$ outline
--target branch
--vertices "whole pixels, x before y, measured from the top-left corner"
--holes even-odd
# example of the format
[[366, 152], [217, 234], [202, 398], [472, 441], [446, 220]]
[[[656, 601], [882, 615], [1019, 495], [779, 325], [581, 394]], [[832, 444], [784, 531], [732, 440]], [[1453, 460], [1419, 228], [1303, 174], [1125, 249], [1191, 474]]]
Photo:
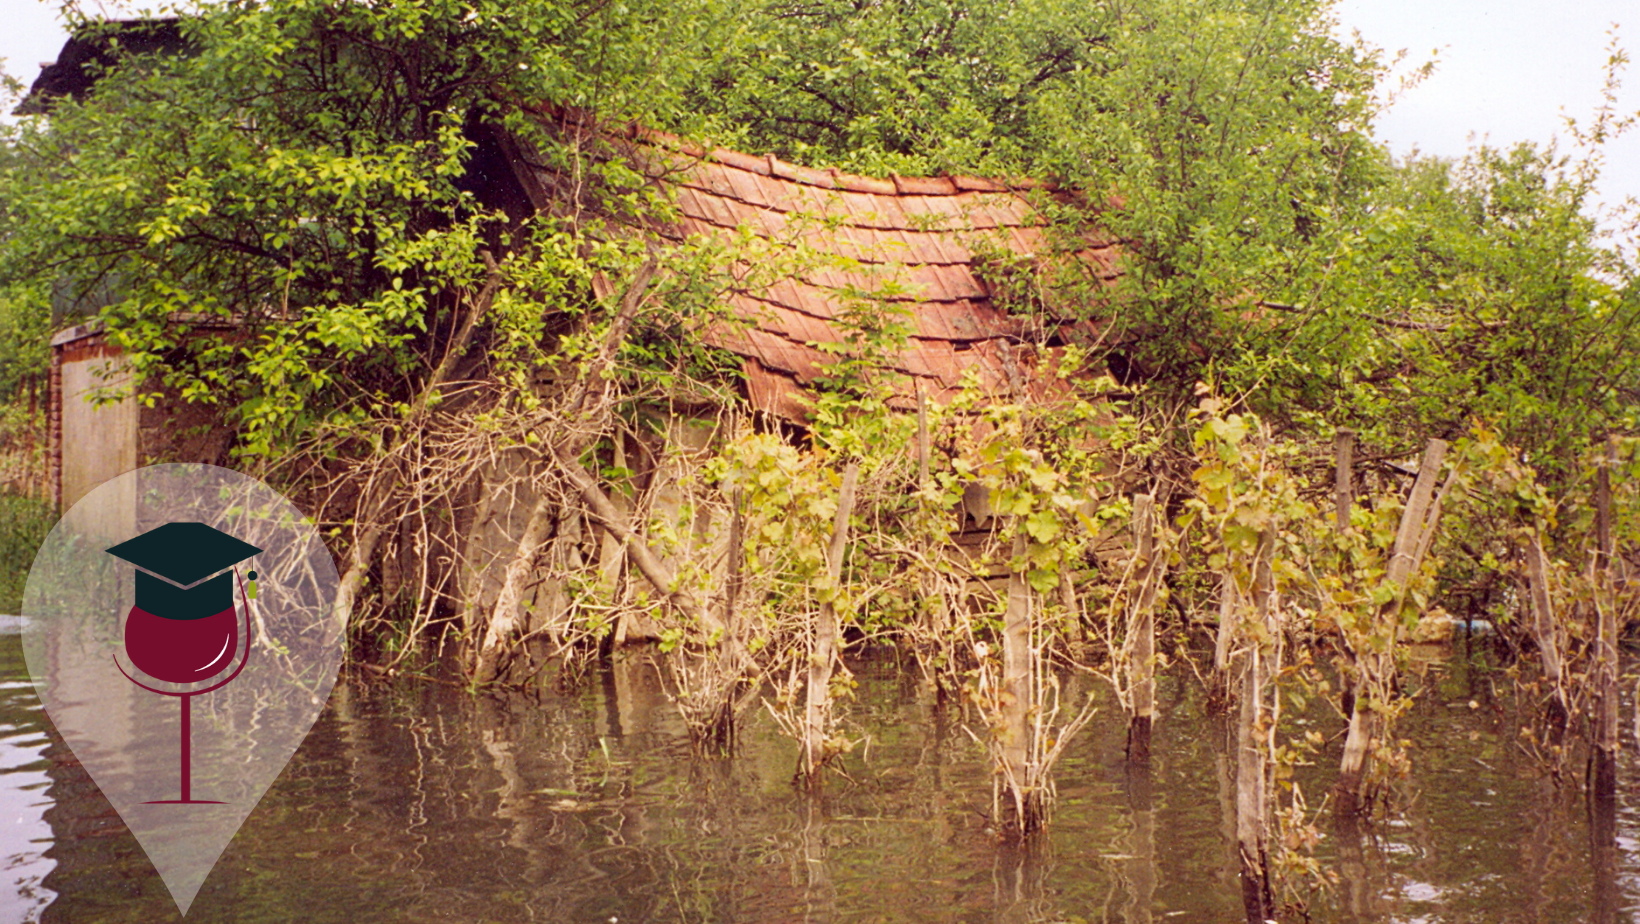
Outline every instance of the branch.
[[[347, 568], [340, 580], [334, 606], [351, 621], [353, 608], [376, 549], [389, 525], [397, 525], [382, 522], [379, 515], [387, 489], [379, 487], [380, 482], [370, 482], [364, 486], [355, 519], [358, 525]], [[480, 252], [488, 270], [486, 283], [455, 336], [443, 360], [430, 376], [414, 403], [405, 424], [387, 437], [388, 443], [381, 453], [382, 457], [391, 456], [401, 442], [403, 435], [413, 431], [413, 424], [423, 416], [432, 395], [446, 383], [456, 363], [466, 350], [479, 317], [488, 311], [501, 282], [502, 273], [487, 249]]]
[[675, 578], [633, 529], [625, 517], [576, 458], [567, 455], [567, 447], [560, 445], [553, 448], [552, 455], [565, 475], [580, 493], [591, 515], [625, 545], [634, 563], [645, 578], [668, 602], [687, 617], [698, 621], [702, 614], [698, 605], [687, 593], [675, 587]]
[[[1374, 314], [1362, 313], [1358, 317], [1378, 325], [1392, 328], [1415, 331], [1444, 332], [1452, 329], [1453, 324], [1442, 322], [1423, 322], [1397, 319]], [[1288, 313], [1302, 314], [1309, 313], [1310, 309], [1298, 306], [1261, 300], [1254, 303], [1256, 307]], [[1478, 329], [1491, 330], [1503, 327], [1506, 322], [1500, 321], [1478, 322]]]

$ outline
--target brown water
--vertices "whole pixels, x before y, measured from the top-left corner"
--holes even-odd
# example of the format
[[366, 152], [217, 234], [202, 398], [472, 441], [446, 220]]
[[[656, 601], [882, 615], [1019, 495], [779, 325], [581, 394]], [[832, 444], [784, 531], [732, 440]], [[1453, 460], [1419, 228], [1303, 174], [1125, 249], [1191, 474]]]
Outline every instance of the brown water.
[[[187, 921], [795, 922], [1006, 921], [1234, 922], [1243, 919], [1228, 826], [1221, 730], [1201, 718], [1200, 686], [1187, 675], [1165, 678], [1150, 777], [1126, 772], [1120, 712], [1109, 702], [1059, 766], [1059, 803], [1049, 836], [1029, 853], [1002, 846], [990, 826], [990, 772], [958, 709], [940, 706], [887, 656], [859, 662], [853, 734], [864, 739], [815, 802], [788, 785], [797, 748], [754, 715], [735, 759], [695, 758], [652, 668], [635, 658], [596, 673], [579, 693], [476, 697], [430, 683], [339, 684], [318, 724], [207, 879]], [[1400, 787], [1401, 811], [1354, 838], [1325, 823], [1318, 855], [1339, 882], [1310, 901], [1315, 921], [1476, 922], [1631, 921], [1640, 895], [1640, 794], [1625, 762], [1615, 851], [1592, 852], [1586, 810], [1575, 785], [1557, 786], [1516, 743], [1524, 714], [1509, 684], [1481, 655], [1461, 649], [1429, 666], [1417, 707], [1399, 726], [1413, 746], [1413, 773]], [[62, 746], [50, 739], [26, 679], [15, 635], [0, 640], [0, 921], [172, 921], [177, 911], [137, 844]], [[1335, 766], [1337, 743], [1298, 782], [1317, 804]], [[1342, 723], [1316, 708], [1312, 726], [1333, 735]]]

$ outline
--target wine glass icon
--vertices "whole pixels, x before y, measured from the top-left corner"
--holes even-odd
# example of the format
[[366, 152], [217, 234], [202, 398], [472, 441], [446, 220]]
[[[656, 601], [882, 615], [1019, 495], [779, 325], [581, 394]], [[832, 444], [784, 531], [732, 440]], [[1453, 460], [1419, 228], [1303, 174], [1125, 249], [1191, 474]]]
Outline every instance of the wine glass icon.
[[[191, 790], [191, 698], [219, 689], [235, 679], [248, 661], [251, 638], [250, 612], [242, 581], [239, 588], [243, 614], [233, 605], [235, 574], [232, 567], [264, 550], [200, 522], [171, 522], [141, 534], [105, 551], [136, 566], [135, 602], [126, 619], [124, 631], [125, 650], [135, 669], [161, 682], [182, 686], [183, 690], [164, 690], [138, 680], [115, 658], [115, 665], [128, 680], [151, 693], [180, 698], [180, 799], [154, 800], [147, 804], [222, 804], [213, 800], [194, 800]], [[243, 654], [237, 650], [243, 620]], [[256, 571], [248, 572], [254, 589]]]

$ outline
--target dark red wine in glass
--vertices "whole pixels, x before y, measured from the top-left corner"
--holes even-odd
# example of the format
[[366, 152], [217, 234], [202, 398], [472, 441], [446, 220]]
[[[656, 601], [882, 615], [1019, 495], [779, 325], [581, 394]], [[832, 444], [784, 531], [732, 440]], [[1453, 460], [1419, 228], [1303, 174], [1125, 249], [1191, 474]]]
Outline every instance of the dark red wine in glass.
[[228, 569], [262, 550], [201, 522], [167, 523], [106, 551], [137, 566], [134, 604], [124, 624], [125, 649], [135, 669], [157, 681], [185, 686], [203, 684], [182, 690], [162, 690], [135, 678], [114, 658], [122, 674], [145, 691], [180, 699], [180, 798], [150, 804], [201, 804], [215, 801], [191, 798], [191, 698], [217, 690], [236, 678], [249, 659], [251, 627], [249, 609], [242, 583], [238, 586], [240, 607], [233, 602], [237, 574]]
[[126, 650], [134, 666], [151, 677], [170, 683], [186, 684], [214, 678], [235, 660], [240, 617], [234, 607], [197, 620], [174, 620], [161, 617], [134, 606], [127, 619], [124, 633]]

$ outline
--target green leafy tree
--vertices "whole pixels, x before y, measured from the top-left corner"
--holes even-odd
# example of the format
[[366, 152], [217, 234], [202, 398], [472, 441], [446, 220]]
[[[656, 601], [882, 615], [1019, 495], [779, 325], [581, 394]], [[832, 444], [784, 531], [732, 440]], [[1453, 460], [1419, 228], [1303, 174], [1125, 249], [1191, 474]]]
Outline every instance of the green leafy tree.
[[890, 0], [884, 3], [857, 3], [840, 0], [760, 0], [748, 7], [720, 62], [704, 70], [691, 95], [731, 142], [753, 150], [770, 150], [788, 158], [880, 174], [896, 171], [910, 175], [947, 171], [1005, 174], [1035, 165], [1036, 105], [1083, 69], [1101, 70], [1116, 5], [1078, 0], [1025, 0], [1011, 4], [968, 0]]
[[1342, 303], [1357, 318], [1358, 348], [1337, 376], [1362, 425], [1383, 435], [1417, 431], [1452, 439], [1464, 433], [1472, 420], [1490, 421], [1502, 438], [1524, 450], [1549, 484], [1566, 484], [1584, 447], [1610, 430], [1632, 427], [1634, 400], [1640, 396], [1640, 308], [1629, 274], [1600, 239], [1601, 232], [1588, 213], [1595, 178], [1586, 163], [1523, 144], [1505, 152], [1483, 147], [1461, 162], [1416, 157], [1398, 168], [1395, 180], [1374, 193], [1372, 218], [1340, 248], [1337, 269]]
[[1379, 150], [1369, 135], [1381, 65], [1374, 55], [1331, 36], [1328, 3], [1314, 0], [1214, 0], [1206, 3], [1166, 1], [1115, 5], [1103, 68], [1080, 70], [1037, 102], [1033, 127], [1042, 168], [1081, 189], [1088, 199], [1064, 217], [1070, 224], [1089, 222], [1088, 204], [1105, 233], [1124, 241], [1129, 256], [1114, 336], [1135, 368], [1168, 386], [1157, 393], [1182, 408], [1194, 384], [1210, 372], [1233, 394], [1258, 386], [1258, 405], [1280, 404], [1305, 370], [1299, 344], [1324, 334], [1305, 313], [1290, 317], [1263, 310], [1261, 302], [1311, 302], [1327, 275], [1329, 249], [1360, 212], [1360, 195], [1382, 175]]
[[[638, 207], [638, 178], [620, 164], [584, 162], [564, 140], [530, 132], [520, 104], [544, 101], [588, 107], [610, 116], [664, 114], [670, 101], [666, 59], [652, 53], [705, 17], [701, 9], [535, 0], [523, 4], [450, 0], [361, 4], [331, 0], [278, 0], [264, 4], [204, 4], [179, 10], [181, 48], [154, 55], [118, 54], [87, 95], [54, 101], [49, 116], [22, 124], [13, 145], [28, 169], [6, 171], [3, 270], [7, 278], [67, 282], [69, 298], [113, 293], [98, 315], [143, 382], [170, 388], [187, 400], [220, 404], [241, 430], [244, 451], [267, 455], [326, 424], [346, 424], [405, 402], [434, 367], [486, 272], [481, 250], [505, 256], [536, 285], [535, 300], [565, 312], [586, 307], [589, 275], [614, 257], [585, 211]], [[517, 227], [475, 194], [468, 172], [475, 124], [509, 121], [569, 174], [593, 179], [594, 201], [569, 201], [561, 213]], [[77, 21], [81, 33], [120, 48], [122, 29]], [[528, 319], [497, 309], [483, 327]]]

